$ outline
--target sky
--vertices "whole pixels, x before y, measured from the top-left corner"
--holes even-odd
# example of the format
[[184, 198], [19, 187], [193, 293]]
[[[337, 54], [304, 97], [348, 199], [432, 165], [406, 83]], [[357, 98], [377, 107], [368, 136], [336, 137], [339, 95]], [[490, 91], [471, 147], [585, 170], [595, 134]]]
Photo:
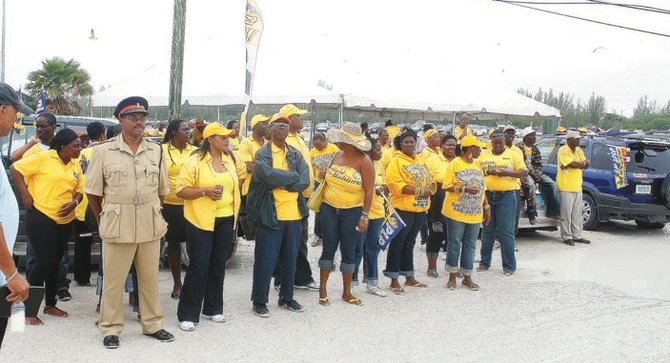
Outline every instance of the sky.
[[[335, 92], [368, 97], [419, 98], [445, 90], [456, 93], [459, 89], [501, 88], [513, 91], [520, 87], [568, 92], [585, 101], [593, 92], [606, 98], [608, 110], [630, 117], [639, 97], [646, 95], [664, 105], [670, 98], [670, 38], [644, 34], [556, 16], [488, 0], [366, 0], [257, 0], [265, 23], [258, 56], [254, 94], [303, 94], [316, 91], [319, 79], [332, 85]], [[119, 99], [129, 95], [168, 96], [173, 2], [168, 0], [131, 1], [127, 0], [7, 0], [6, 47], [6, 81], [14, 87], [27, 83], [28, 72], [40, 68], [43, 59], [55, 56], [77, 59], [89, 73], [95, 90], [106, 89], [98, 94]], [[183, 96], [242, 95], [244, 91], [245, 54], [243, 17], [245, 0], [188, 0], [187, 7]], [[543, 8], [598, 20], [670, 34], [670, 15], [599, 5], [552, 5]], [[670, 8], [670, 1], [635, 0], [639, 4]], [[89, 39], [91, 28], [97, 39]]]

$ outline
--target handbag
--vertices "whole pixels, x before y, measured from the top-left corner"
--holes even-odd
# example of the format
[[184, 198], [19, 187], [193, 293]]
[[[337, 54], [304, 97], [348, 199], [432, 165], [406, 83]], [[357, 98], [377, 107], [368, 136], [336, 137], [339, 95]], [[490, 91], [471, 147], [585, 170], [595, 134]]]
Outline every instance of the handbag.
[[[320, 212], [320, 207], [323, 201], [324, 191], [324, 187], [326, 183], [325, 176], [323, 181], [322, 181], [314, 192], [310, 197], [307, 203], [307, 205], [312, 211], [316, 212]], [[334, 160], [336, 154], [334, 154], [326, 170], [330, 168]]]

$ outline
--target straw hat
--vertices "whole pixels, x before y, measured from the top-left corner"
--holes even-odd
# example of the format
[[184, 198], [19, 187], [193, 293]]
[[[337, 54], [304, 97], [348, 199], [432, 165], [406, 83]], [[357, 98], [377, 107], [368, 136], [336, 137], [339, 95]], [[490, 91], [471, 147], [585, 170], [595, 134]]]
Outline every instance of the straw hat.
[[351, 145], [363, 152], [368, 152], [371, 148], [371, 142], [366, 138], [358, 124], [350, 122], [343, 122], [341, 129], [330, 129], [327, 136], [328, 140], [333, 143], [343, 143]]

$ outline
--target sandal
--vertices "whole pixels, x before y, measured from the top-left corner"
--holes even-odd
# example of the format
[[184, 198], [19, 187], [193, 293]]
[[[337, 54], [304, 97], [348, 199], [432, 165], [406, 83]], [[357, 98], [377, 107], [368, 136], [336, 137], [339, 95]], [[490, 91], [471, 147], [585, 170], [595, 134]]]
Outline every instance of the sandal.
[[26, 317], [25, 320], [25, 324], [35, 326], [44, 325], [44, 323], [40, 318], [36, 317]]
[[428, 285], [422, 282], [416, 281], [412, 284], [405, 283], [405, 286], [413, 287], [424, 288], [428, 287]]
[[68, 317], [69, 315], [68, 313], [60, 309], [55, 306], [45, 306], [43, 312], [45, 314], [54, 316], [59, 317]]
[[363, 304], [361, 300], [358, 298], [354, 297], [352, 298], [347, 300], [343, 299], [345, 301], [350, 304], [355, 305], [362, 306]]
[[405, 295], [405, 290], [401, 287], [391, 287], [390, 290], [397, 295]]
[[479, 290], [479, 286], [475, 283], [472, 281], [468, 281], [470, 282], [462, 282], [462, 286], [469, 288], [472, 291], [477, 291]]
[[323, 298], [319, 298], [319, 304], [323, 306], [330, 306], [329, 298], [327, 297]]
[[451, 290], [455, 290], [456, 288], [456, 282], [449, 281], [447, 284], [447, 288]]

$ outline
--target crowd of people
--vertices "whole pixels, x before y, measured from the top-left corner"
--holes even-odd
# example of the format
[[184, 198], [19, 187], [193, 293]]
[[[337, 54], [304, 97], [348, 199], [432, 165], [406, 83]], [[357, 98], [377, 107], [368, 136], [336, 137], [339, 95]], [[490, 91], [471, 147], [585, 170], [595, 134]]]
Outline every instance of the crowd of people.
[[[86, 127], [90, 144], [82, 150], [81, 139], [70, 129], [56, 130], [55, 116], [46, 112], [36, 118], [38, 140], [14, 153], [10, 170], [26, 212], [25, 221], [30, 247], [26, 282], [4, 255], [10, 252], [15, 234], [13, 210], [0, 212], [5, 243], [0, 243], [0, 269], [7, 279], [13, 301], [26, 300], [26, 285], [45, 286], [45, 314], [66, 318], [69, 314], [56, 305], [68, 238], [75, 232], [75, 281], [82, 286], [90, 286], [90, 232], [97, 232], [103, 243], [97, 283], [100, 297], [98, 326], [106, 348], [117, 348], [123, 327], [123, 291], [131, 291], [143, 334], [167, 343], [175, 337], [164, 329], [158, 291], [159, 243], [165, 237], [173, 284], [171, 297], [178, 300], [177, 317], [181, 331], [195, 331], [201, 317], [220, 324], [226, 320], [223, 307], [225, 267], [237, 234], [255, 243], [251, 300], [253, 313], [262, 318], [270, 318], [269, 293], [273, 284], [279, 295], [278, 306], [299, 314], [304, 308], [294, 297], [294, 288], [318, 291], [318, 304], [329, 307], [328, 279], [338, 265], [342, 275], [341, 299], [352, 305], [364, 304], [351, 287], [359, 284], [360, 263], [366, 291], [375, 296], [404, 295], [407, 288], [427, 288], [414, 269], [415, 242], [420, 234], [426, 238], [427, 278], [438, 278], [437, 260], [441, 249], [446, 252], [447, 289], [462, 287], [475, 291], [480, 288], [473, 278], [477, 237], [481, 227], [481, 254], [477, 272], [491, 269], [495, 238], [500, 241], [503, 274], [512, 275], [516, 271], [515, 231], [520, 203], [526, 202], [526, 213], [532, 224], [537, 217], [534, 198], [536, 185], [547, 202], [547, 216], [561, 221], [561, 236], [566, 244], [589, 243], [581, 235], [581, 170], [590, 166], [579, 146], [579, 134], [567, 132], [567, 144], [558, 151], [559, 172], [557, 183], [544, 175], [533, 129], [523, 129], [521, 144], [514, 145], [516, 129], [512, 127], [492, 131], [488, 145], [476, 138], [468, 126], [469, 115], [463, 114], [452, 136], [427, 127], [418, 135], [409, 128], [401, 129], [389, 121], [374, 139], [358, 124], [343, 121], [341, 128], [313, 134], [311, 149], [301, 135], [303, 110], [289, 103], [272, 116], [256, 115], [251, 118], [249, 137], [239, 139], [239, 122], [196, 124], [193, 132], [188, 122], [178, 119], [170, 121], [164, 131], [162, 146], [148, 140], [144, 128], [150, 105], [141, 96], [123, 99], [113, 112], [121, 127], [107, 129], [96, 121]], [[388, 244], [386, 263], [380, 273], [391, 280], [387, 290], [380, 284], [378, 256], [382, 251], [378, 242], [384, 220], [393, 209], [405, 225]], [[0, 121], [15, 121], [16, 111], [27, 112], [21, 102], [7, 93], [3, 83], [0, 87]], [[315, 212], [313, 247], [322, 246], [317, 284], [308, 257], [310, 208]], [[0, 193], [3, 205], [16, 203], [5, 175]], [[181, 243], [187, 243], [190, 262], [181, 281]], [[37, 316], [28, 316], [25, 323], [35, 325], [44, 324]]]

